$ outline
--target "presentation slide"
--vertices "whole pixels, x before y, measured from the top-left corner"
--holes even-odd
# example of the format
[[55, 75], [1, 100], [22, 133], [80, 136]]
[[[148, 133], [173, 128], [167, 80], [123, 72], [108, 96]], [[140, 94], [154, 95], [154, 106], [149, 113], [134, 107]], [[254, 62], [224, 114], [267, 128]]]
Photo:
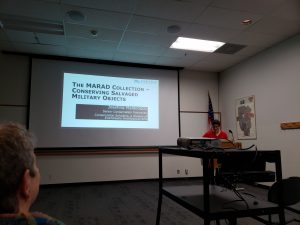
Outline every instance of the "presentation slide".
[[155, 80], [129, 78], [82, 74], [64, 73], [63, 90], [62, 112], [61, 127], [68, 127], [103, 128], [136, 128], [159, 129], [159, 81]]
[[80, 148], [99, 147], [120, 148], [134, 147], [138, 148], [176, 145], [179, 135], [178, 70], [122, 66], [92, 63], [56, 60], [32, 58], [29, 113], [29, 129], [37, 138], [37, 148], [65, 149]]

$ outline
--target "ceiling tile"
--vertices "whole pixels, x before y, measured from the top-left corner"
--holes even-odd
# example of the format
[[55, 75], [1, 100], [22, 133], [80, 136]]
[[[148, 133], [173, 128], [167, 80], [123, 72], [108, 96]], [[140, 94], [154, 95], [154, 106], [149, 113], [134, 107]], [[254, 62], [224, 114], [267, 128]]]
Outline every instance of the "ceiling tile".
[[27, 17], [34, 18], [39, 18], [45, 20], [62, 21], [61, 5], [57, 3], [53, 2], [46, 2], [31, 0], [22, 1], [18, 0], [1, 0], [0, 3], [0, 13]]
[[300, 20], [294, 23], [288, 20], [286, 20], [276, 17], [269, 16], [260, 21], [257, 22], [257, 23], [250, 27], [248, 31], [258, 33], [274, 35], [280, 35], [284, 37], [288, 37], [292, 35], [294, 35], [300, 32]]
[[78, 0], [62, 0], [62, 3], [72, 5], [89, 8], [95, 9], [99, 9], [112, 11], [119, 12], [132, 12], [135, 7], [136, 1], [137, 0], [100, 0], [102, 1], [96, 0], [84, 0], [86, 1]]
[[173, 20], [189, 22], [193, 22], [200, 14], [204, 10], [206, 6], [212, 0], [180, 0], [182, 1], [176, 0], [139, 0], [136, 9], [135, 14], [158, 18], [161, 18]]
[[169, 48], [164, 52], [163, 56], [172, 57], [188, 58], [192, 58], [193, 57], [198, 58], [198, 60], [202, 58], [207, 56], [207, 55], [211, 53], [196, 51], [192, 51], [177, 49]]
[[282, 3], [277, 9], [273, 11], [271, 15], [274, 17], [278, 17], [287, 20], [292, 20], [299, 21], [300, 19], [300, 1], [298, 0], [285, 0], [283, 5]]
[[[5, 16], [9, 19], [19, 18], [16, 25], [20, 25], [22, 21], [29, 20], [28, 23], [35, 24], [30, 19], [40, 22], [46, 22], [45, 26], [54, 22], [64, 26], [64, 33], [60, 35], [49, 35], [45, 33], [31, 33], [5, 29], [0, 29], [0, 50], [17, 51], [41, 54], [66, 55], [73, 57], [77, 57], [110, 60], [115, 60], [138, 63], [174, 66], [180, 66], [191, 69], [213, 71], [217, 72], [236, 64], [257, 53], [280, 42], [285, 39], [300, 32], [300, 0], [255, 0], [247, 2], [238, 0], [91, 0], [0, 0], [0, 20], [5, 21]], [[168, 48], [178, 36], [220, 41], [235, 44], [243, 44], [247, 46], [233, 55], [177, 50]], [[70, 10], [80, 10], [85, 16], [84, 21], [78, 22], [71, 20], [65, 13]], [[168, 33], [166, 28], [171, 25], [178, 25], [181, 29], [177, 34]], [[253, 19], [253, 23], [248, 26], [241, 25], [241, 21], [247, 18]], [[91, 29], [95, 29], [99, 32], [97, 36], [91, 36]]]
[[[181, 36], [187, 29], [190, 25], [190, 23], [181, 22], [177, 21], [162, 19], [153, 18], [149, 17], [141, 16], [133, 16], [133, 17], [129, 24], [127, 28], [128, 31], [132, 31], [145, 33], [154, 34], [165, 34]], [[179, 32], [175, 34], [170, 33], [169, 34], [167, 30], [169, 26], [173, 26], [171, 25], [176, 25], [180, 27], [180, 31]]]
[[167, 48], [168, 47], [154, 46], [147, 46], [143, 45], [129, 44], [123, 43], [119, 46], [118, 51], [123, 52], [135, 53], [140, 54], [147, 55], [160, 56]]
[[224, 70], [226, 68], [222, 67], [221, 69], [211, 65], [199, 64], [195, 64], [187, 67], [185, 67], [185, 69], [198, 71], [213, 72], [219, 72]]
[[238, 29], [224, 28], [220, 27], [208, 26], [197, 24], [191, 24], [187, 30], [185, 32], [185, 37], [197, 38], [207, 40], [219, 41], [226, 42], [241, 32], [242, 31]]
[[248, 26], [243, 25], [242, 22], [245, 19], [252, 19], [253, 23], [257, 22], [261, 19], [261, 15], [254, 14], [238, 11], [231, 10], [212, 7], [208, 7], [202, 15], [196, 19], [196, 22], [200, 24], [226, 28], [237, 29], [243, 30], [248, 28]]
[[245, 45], [261, 46], [265, 46], [267, 47], [272, 45], [282, 40], [282, 36], [280, 35], [272, 35], [257, 33], [246, 31], [241, 33], [234, 38], [230, 39], [230, 43]]
[[236, 10], [250, 13], [261, 14], [265, 14], [270, 12], [279, 6], [284, 0], [253, 0], [249, 1], [233, 0], [225, 0], [227, 1], [221, 0], [214, 0], [211, 6], [214, 6], [226, 9]]
[[126, 62], [140, 63], [145, 64], [154, 64], [157, 58], [156, 56], [147, 55], [143, 55], [139, 54], [131, 53], [118, 52], [114, 55], [113, 60], [117, 61]]
[[38, 1], [49, 2], [53, 2], [60, 3], [62, 1], [60, 0], [36, 0]]
[[180, 66], [183, 67], [187, 66], [192, 65], [201, 59], [207, 57], [210, 53], [205, 52], [193, 51], [189, 51], [178, 49], [170, 49], [170, 48], [166, 50], [158, 60], [156, 63], [161, 64], [165, 63], [166, 65], [170, 65], [170, 64], [173, 60], [173, 64], [176, 66]]
[[66, 47], [66, 52], [67, 56], [74, 57], [85, 58], [89, 59], [90, 58], [95, 59], [108, 60], [112, 60], [114, 53], [113, 51], [101, 51], [101, 49], [90, 49], [87, 51], [88, 50], [84, 48], [68, 47], [67, 49]]
[[15, 49], [12, 43], [8, 41], [4, 41], [0, 40], [0, 48], [1, 50], [10, 51], [15, 51]]
[[157, 59], [156, 64], [163, 65], [170, 65], [182, 67], [187, 67], [196, 63], [201, 58], [205, 57], [205, 55], [203, 55], [200, 57], [193, 56], [189, 55], [185, 55], [187, 56], [180, 57], [162, 56]]
[[19, 31], [11, 30], [7, 30], [5, 31], [7, 36], [10, 41], [24, 43], [37, 43], [34, 33], [30, 32]]
[[43, 44], [54, 45], [64, 45], [66, 44], [66, 40], [64, 36], [60, 35], [46, 34], [37, 33], [36, 35], [39, 41], [39, 43]]
[[124, 36], [122, 40], [125, 43], [142, 45], [146, 45], [150, 46], [155, 45], [159, 46], [168, 47], [175, 41], [177, 37], [176, 36], [166, 35], [155, 35], [143, 33], [127, 31]]
[[80, 48], [86, 48], [86, 51], [88, 51], [91, 49], [98, 49], [102, 51], [115, 51], [118, 45], [118, 43], [116, 42], [103, 41], [99, 40], [94, 40], [82, 38], [77, 38], [71, 37], [66, 39], [67, 43], [66, 46], [69, 48], [75, 47]]
[[248, 46], [244, 48], [237, 52], [235, 55], [249, 56], [253, 56], [253, 55], [257, 54], [266, 48], [267, 47], [257, 46]]
[[244, 57], [243, 57], [236, 55], [231, 55], [215, 53], [211, 53], [211, 54], [195, 63], [196, 64], [191, 65], [191, 68], [200, 67], [202, 67], [208, 70], [209, 71], [221, 71], [225, 69], [225, 68], [229, 68], [229, 67], [242, 61]]
[[61, 46], [46, 45], [34, 44], [24, 44], [18, 43], [20, 44], [14, 44], [15, 48], [20, 52], [36, 54], [54, 55], [63, 56], [66, 54], [65, 47]]
[[8, 39], [8, 38], [3, 29], [0, 29], [0, 41], [7, 41]]
[[[110, 12], [101, 10], [96, 10], [92, 9], [75, 7], [71, 6], [67, 5], [69, 6], [64, 6], [64, 19], [65, 23], [79, 24], [82, 25], [93, 26], [112, 29], [121, 29], [121, 30], [125, 29], [130, 19], [130, 14], [114, 12]], [[85, 16], [85, 20], [80, 22], [75, 21], [68, 17], [66, 13], [67, 12], [71, 10], [78, 10], [82, 12]]]
[[[74, 24], [66, 23], [65, 26], [65, 35], [68, 37], [80, 37], [94, 40], [98, 39], [101, 40], [119, 42], [121, 39], [123, 32], [124, 31], [96, 27], [94, 26], [87, 26]], [[91, 31], [91, 30], [95, 30], [98, 32], [97, 36], [92, 36]]]
[[178, 67], [185, 67], [186, 65], [186, 61], [182, 60], [181, 58], [167, 57], [160, 57], [156, 60], [155, 64], [157, 65], [174, 66], [176, 65]]

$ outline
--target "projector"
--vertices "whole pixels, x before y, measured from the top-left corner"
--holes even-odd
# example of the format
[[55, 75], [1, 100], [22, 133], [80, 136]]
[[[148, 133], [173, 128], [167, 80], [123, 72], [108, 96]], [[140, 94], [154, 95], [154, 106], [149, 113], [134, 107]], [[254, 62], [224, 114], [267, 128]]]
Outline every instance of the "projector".
[[221, 146], [221, 141], [220, 139], [210, 138], [203, 138], [185, 137], [179, 137], [177, 140], [177, 145], [181, 147], [188, 148], [198, 147], [199, 148], [220, 148]]

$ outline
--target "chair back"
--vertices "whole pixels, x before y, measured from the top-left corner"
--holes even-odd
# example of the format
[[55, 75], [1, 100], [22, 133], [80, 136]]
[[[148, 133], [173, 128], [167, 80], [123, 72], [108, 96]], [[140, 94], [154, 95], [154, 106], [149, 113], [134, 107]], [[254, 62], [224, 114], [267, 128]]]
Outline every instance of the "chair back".
[[[291, 178], [283, 179], [280, 181], [275, 182], [270, 188], [268, 194], [268, 200], [271, 202], [278, 204], [282, 203], [283, 205], [283, 206], [287, 206], [295, 204], [299, 202], [300, 200], [300, 177], [289, 177]], [[279, 196], [280, 187], [282, 191], [282, 196]], [[282, 202], [280, 201], [282, 197]]]

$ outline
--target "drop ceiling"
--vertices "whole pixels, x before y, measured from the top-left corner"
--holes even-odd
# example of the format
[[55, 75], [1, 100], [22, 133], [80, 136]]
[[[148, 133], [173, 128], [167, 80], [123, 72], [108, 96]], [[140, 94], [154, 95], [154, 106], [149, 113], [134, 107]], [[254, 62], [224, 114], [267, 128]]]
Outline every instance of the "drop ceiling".
[[[295, 35], [300, 33], [300, 0], [162, 0], [27, 0], [0, 0], [0, 49], [4, 51], [94, 59], [167, 66], [182, 67], [193, 70], [219, 72], [239, 63], [244, 60]], [[231, 44], [245, 47], [234, 53], [228, 54], [220, 52], [211, 53], [179, 50], [169, 48], [178, 36], [225, 42]], [[79, 21], [72, 19], [69, 15], [69, 11], [80, 11], [83, 15], [83, 20]], [[174, 33], [168, 31], [168, 26], [179, 26], [180, 30]], [[241, 22], [246, 19], [251, 19], [253, 23], [245, 25]]]

